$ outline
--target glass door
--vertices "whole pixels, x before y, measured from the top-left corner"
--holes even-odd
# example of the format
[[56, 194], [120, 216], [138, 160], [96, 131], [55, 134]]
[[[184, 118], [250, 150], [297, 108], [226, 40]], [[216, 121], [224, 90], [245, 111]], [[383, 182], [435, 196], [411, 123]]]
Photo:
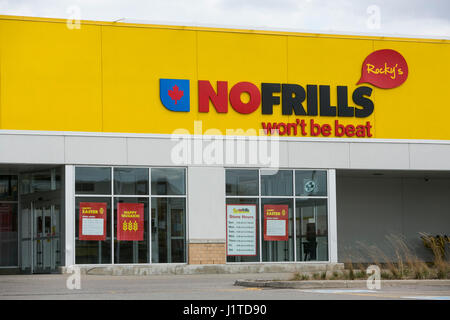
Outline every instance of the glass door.
[[48, 273], [55, 272], [57, 267], [61, 264], [60, 259], [60, 206], [52, 201], [34, 201], [32, 204], [33, 243], [32, 247], [32, 273]]
[[24, 202], [21, 207], [21, 270], [25, 273], [51, 273], [57, 271], [57, 267], [61, 265], [60, 205], [55, 201], [31, 201], [29, 202]]

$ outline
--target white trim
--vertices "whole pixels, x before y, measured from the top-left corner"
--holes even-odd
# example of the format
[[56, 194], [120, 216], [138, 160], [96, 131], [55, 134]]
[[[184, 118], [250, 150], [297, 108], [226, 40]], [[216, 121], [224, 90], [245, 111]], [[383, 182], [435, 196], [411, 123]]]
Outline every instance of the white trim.
[[226, 243], [226, 239], [190, 239], [189, 242], [189, 244], [224, 244]]
[[[130, 138], [142, 138], [165, 139], [169, 139], [174, 136], [171, 134], [155, 134], [151, 133], [145, 134], [141, 133], [99, 132], [52, 131], [28, 130], [0, 130], [0, 134], [11, 135], [26, 135], [49, 136], [70, 136], [93, 137]], [[450, 140], [413, 139], [392, 139], [370, 138], [325, 138], [303, 137], [283, 137], [277, 136], [278, 141], [307, 142], [328, 142], [351, 143], [392, 143], [415, 144], [450, 144]], [[260, 136], [243, 136], [221, 135], [187, 135], [177, 134], [176, 137], [189, 137], [193, 139], [218, 139], [222, 138], [247, 140], [248, 139], [258, 139]], [[262, 138], [267, 139], [267, 136], [262, 136]]]
[[65, 240], [65, 266], [70, 266], [75, 264], [75, 199], [74, 195], [75, 183], [75, 170], [73, 165], [66, 165], [64, 170], [65, 174]]
[[328, 261], [331, 263], [337, 263], [338, 261], [337, 231], [337, 218], [336, 195], [336, 169], [330, 169], [327, 174], [328, 184], [328, 237], [329, 253], [329, 257]]

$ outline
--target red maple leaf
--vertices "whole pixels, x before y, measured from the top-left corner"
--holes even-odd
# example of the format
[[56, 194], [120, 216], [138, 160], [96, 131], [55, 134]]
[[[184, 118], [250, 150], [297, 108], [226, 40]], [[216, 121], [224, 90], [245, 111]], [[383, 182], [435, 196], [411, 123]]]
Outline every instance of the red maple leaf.
[[171, 99], [175, 101], [175, 105], [176, 105], [178, 100], [179, 100], [183, 97], [184, 93], [183, 91], [179, 90], [178, 86], [176, 85], [171, 89], [173, 90], [168, 90], [168, 94], [171, 98]]

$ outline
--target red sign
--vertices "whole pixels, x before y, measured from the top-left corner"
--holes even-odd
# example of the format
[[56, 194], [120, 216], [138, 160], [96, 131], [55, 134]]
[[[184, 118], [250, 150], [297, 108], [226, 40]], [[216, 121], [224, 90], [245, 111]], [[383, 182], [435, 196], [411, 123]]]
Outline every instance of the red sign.
[[103, 202], [102, 203], [90, 202], [80, 202], [79, 209], [79, 240], [90, 240], [101, 241], [106, 239], [106, 232], [107, 210], [107, 204]]
[[398, 87], [404, 82], [405, 82], [408, 76], [408, 66], [406, 61], [402, 55], [395, 50], [387, 49], [382, 49], [374, 52], [367, 56], [362, 65], [361, 77], [357, 84], [368, 83], [380, 88], [387, 89]]
[[118, 203], [117, 208], [117, 240], [124, 241], [142, 241], [144, 238], [144, 203]]
[[0, 204], [0, 232], [8, 232], [13, 231], [12, 219], [13, 207], [11, 204]]
[[288, 241], [288, 218], [289, 216], [288, 205], [264, 205], [264, 241]]

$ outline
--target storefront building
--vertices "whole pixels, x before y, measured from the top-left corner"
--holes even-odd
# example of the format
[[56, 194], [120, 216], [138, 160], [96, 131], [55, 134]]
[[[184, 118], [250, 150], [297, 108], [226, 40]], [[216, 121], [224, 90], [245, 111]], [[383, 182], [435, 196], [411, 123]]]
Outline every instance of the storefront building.
[[328, 35], [83, 21], [77, 28], [63, 20], [0, 16], [0, 269], [26, 273], [55, 272], [64, 267], [133, 266], [137, 267], [215, 265], [226, 267], [277, 265], [282, 268], [312, 264], [335, 266], [348, 260], [370, 262], [374, 253], [359, 250], [374, 245], [389, 257], [395, 254], [388, 240], [395, 236], [404, 239], [422, 260], [431, 258], [420, 241], [420, 232], [450, 235], [450, 144], [448, 88], [450, 45], [449, 40]]

